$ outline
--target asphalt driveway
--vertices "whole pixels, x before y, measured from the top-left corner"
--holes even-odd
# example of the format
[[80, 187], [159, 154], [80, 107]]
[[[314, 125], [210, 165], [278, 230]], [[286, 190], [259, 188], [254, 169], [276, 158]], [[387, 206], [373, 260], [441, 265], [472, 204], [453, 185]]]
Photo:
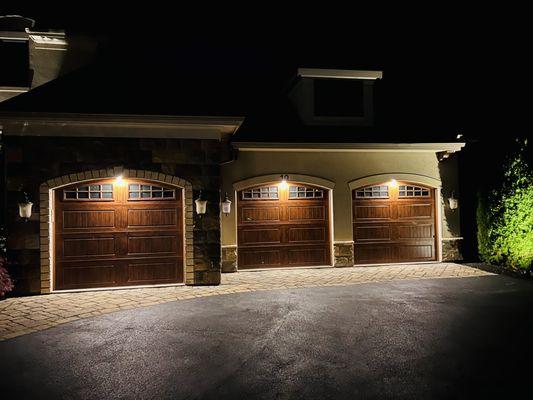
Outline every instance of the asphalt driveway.
[[0, 342], [0, 388], [3, 398], [86, 398], [105, 399], [122, 398], [293, 399], [388, 398], [468, 398], [510, 396], [530, 388], [530, 373], [533, 353], [531, 346], [533, 327], [533, 287], [530, 283], [503, 276], [486, 276], [472, 278], [415, 280], [231, 294], [172, 302], [79, 320], [42, 331]]

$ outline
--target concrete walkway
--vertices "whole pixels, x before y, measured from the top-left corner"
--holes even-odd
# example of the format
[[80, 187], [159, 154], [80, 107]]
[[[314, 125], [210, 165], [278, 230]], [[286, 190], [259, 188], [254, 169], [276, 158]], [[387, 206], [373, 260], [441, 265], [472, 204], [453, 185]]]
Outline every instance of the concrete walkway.
[[0, 302], [0, 341], [26, 334], [46, 329], [65, 323], [89, 317], [101, 315], [121, 310], [131, 309], [193, 298], [247, 292], [281, 289], [328, 286], [343, 286], [373, 282], [384, 282], [402, 280], [473, 277], [491, 275], [489, 272], [454, 263], [427, 264], [348, 268], [306, 268], [240, 272], [232, 274], [223, 274], [221, 285], [200, 287], [178, 286], [116, 290], [89, 291], [72, 293], [57, 293], [48, 295], [12, 298]]

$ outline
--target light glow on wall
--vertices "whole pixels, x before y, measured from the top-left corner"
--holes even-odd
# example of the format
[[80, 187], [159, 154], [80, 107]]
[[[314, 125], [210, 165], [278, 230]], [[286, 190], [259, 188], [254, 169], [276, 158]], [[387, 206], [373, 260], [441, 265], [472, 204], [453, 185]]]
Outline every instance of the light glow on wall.
[[398, 181], [397, 183], [396, 179], [391, 179], [391, 180], [389, 184], [390, 187], [395, 188], [398, 186]]
[[122, 175], [120, 175], [115, 178], [115, 184], [118, 186], [124, 186], [125, 184], [125, 182]]

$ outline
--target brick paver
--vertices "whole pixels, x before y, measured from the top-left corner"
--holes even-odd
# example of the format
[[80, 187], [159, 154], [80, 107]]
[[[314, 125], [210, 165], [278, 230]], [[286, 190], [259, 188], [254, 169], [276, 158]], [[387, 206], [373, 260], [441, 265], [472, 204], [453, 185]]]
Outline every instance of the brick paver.
[[439, 278], [455, 278], [491, 275], [491, 273], [478, 269], [453, 263], [341, 268], [315, 268], [281, 269], [262, 271], [245, 271], [232, 274], [223, 274], [221, 286], [176, 286], [113, 290], [91, 291], [71, 293], [56, 293], [48, 295], [14, 298], [10, 298], [0, 302], [0, 340], [6, 339], [49, 328], [64, 323], [84, 318], [106, 314], [111, 312], [200, 297], [255, 291], [325, 286], [337, 286], [386, 281]]

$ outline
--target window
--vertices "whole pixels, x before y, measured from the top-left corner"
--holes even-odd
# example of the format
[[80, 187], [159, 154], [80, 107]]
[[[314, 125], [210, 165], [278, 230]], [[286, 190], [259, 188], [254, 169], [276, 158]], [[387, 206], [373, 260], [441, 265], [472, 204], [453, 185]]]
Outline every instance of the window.
[[78, 188], [64, 190], [64, 200], [113, 200], [113, 184], [97, 184], [95, 185], [87, 185], [76, 187]]
[[130, 200], [167, 199], [175, 199], [175, 189], [169, 189], [158, 186], [143, 184], [129, 184], [128, 189], [128, 197]]
[[301, 186], [290, 186], [289, 191], [289, 197], [290, 199], [301, 198], [323, 198], [324, 196], [323, 190], [319, 189], [309, 188]]
[[363, 83], [358, 80], [336, 79], [315, 79], [314, 82], [314, 111], [315, 116], [336, 117], [364, 117], [364, 104]]
[[389, 198], [389, 190], [388, 186], [384, 185], [377, 185], [375, 186], [371, 186], [356, 190], [355, 194], [356, 198]]
[[399, 188], [399, 197], [429, 197], [430, 194], [428, 189], [422, 187], [406, 185], [400, 185]]
[[244, 190], [242, 193], [242, 199], [248, 199], [252, 200], [257, 199], [278, 199], [278, 186], [267, 186], [265, 187], [256, 188]]

